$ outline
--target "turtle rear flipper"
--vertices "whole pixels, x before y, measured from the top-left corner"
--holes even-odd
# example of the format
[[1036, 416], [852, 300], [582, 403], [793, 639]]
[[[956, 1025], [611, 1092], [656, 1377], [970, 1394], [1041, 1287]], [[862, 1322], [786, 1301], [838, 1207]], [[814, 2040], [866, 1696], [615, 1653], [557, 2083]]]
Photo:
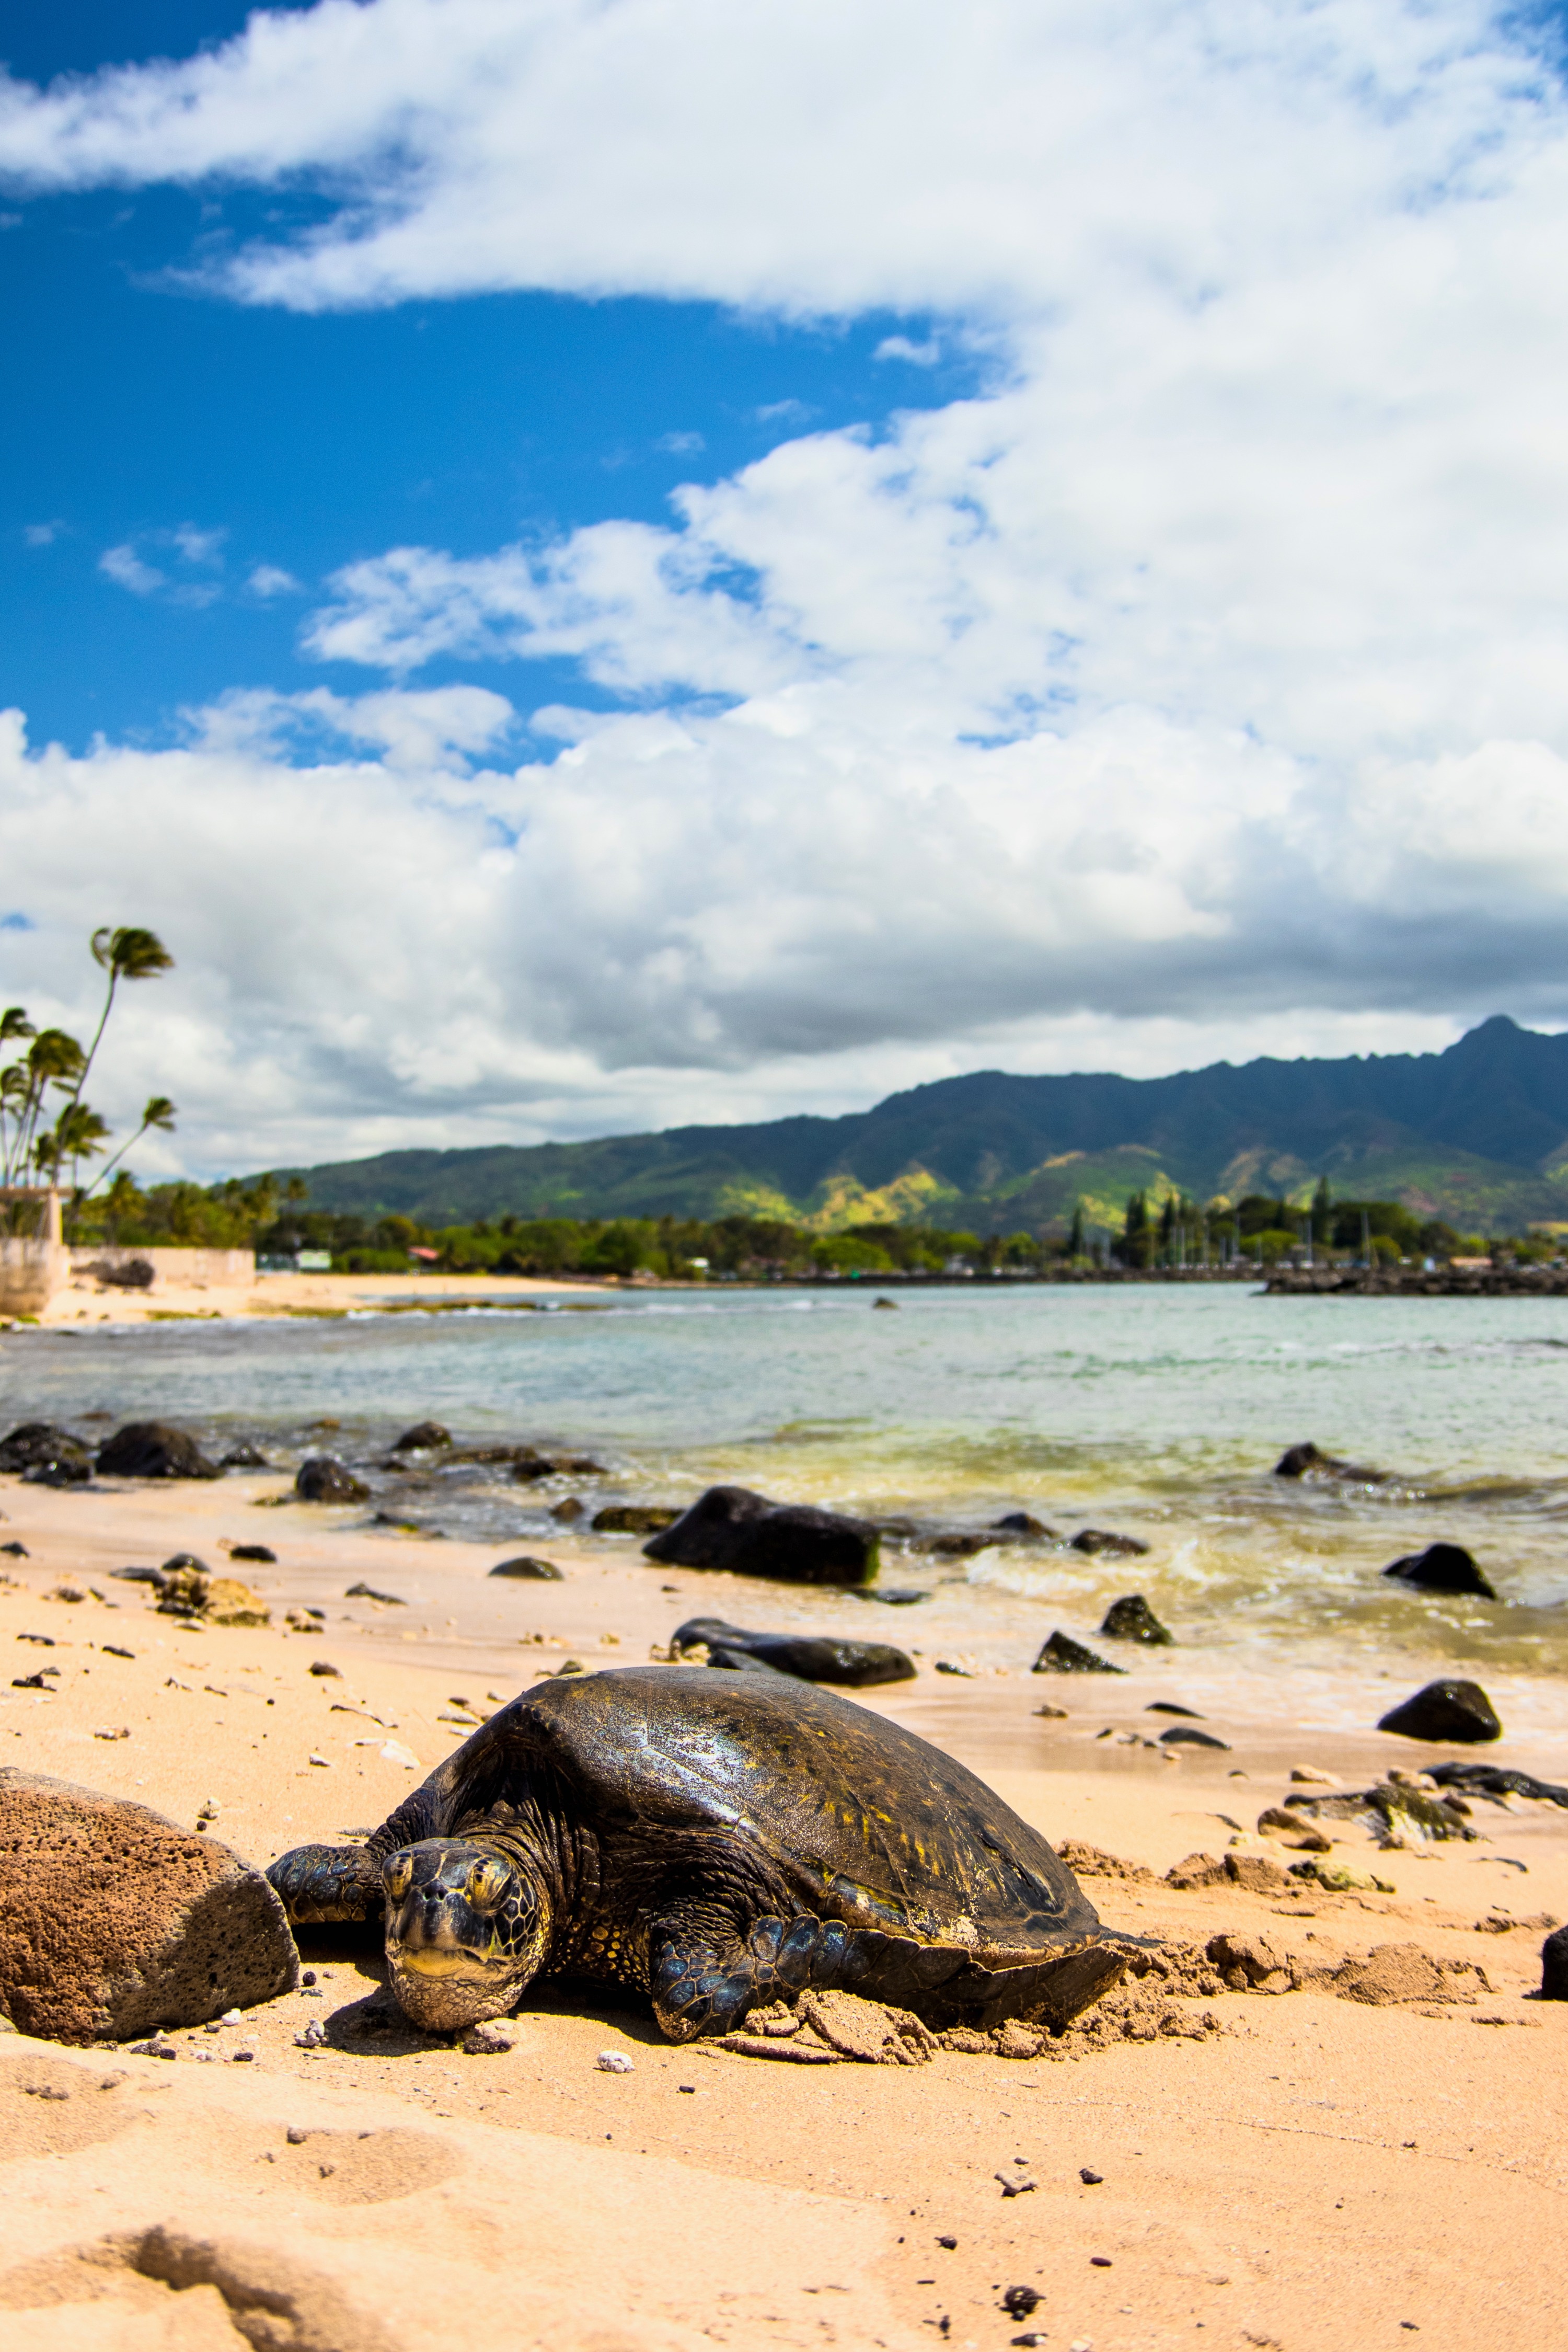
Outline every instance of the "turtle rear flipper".
[[989, 2028], [1027, 2011], [1058, 2032], [1120, 1981], [1127, 1965], [1128, 1950], [1120, 1941], [1089, 1940], [1066, 1950], [1045, 1948], [977, 1956], [961, 1946], [926, 1945], [872, 1930], [853, 1933], [838, 1981], [844, 1990], [907, 2007], [933, 2025]]
[[380, 1861], [362, 1847], [314, 1844], [293, 1849], [270, 1865], [265, 1874], [279, 1896], [291, 1925], [363, 1920], [382, 1914], [384, 1899]]

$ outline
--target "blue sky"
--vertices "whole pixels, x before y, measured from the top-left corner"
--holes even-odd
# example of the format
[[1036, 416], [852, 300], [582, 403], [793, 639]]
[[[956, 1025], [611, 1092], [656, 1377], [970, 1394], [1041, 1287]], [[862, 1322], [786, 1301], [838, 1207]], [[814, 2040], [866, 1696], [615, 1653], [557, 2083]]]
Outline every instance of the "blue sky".
[[[701, 303], [580, 299], [518, 292], [321, 318], [245, 308], [183, 289], [173, 275], [203, 240], [250, 236], [278, 206], [249, 190], [193, 193], [159, 188], [73, 193], [5, 210], [15, 226], [0, 236], [0, 295], [21, 365], [0, 372], [0, 436], [15, 457], [0, 480], [0, 700], [26, 707], [35, 734], [82, 751], [99, 730], [152, 742], [177, 731], [179, 710], [241, 685], [358, 687], [352, 669], [298, 653], [301, 593], [247, 588], [259, 566], [287, 572], [309, 591], [340, 565], [408, 539], [474, 554], [516, 536], [549, 538], [612, 516], [663, 521], [676, 485], [717, 480], [807, 427], [880, 425], [894, 409], [938, 404], [970, 386], [979, 371], [963, 357], [933, 366], [874, 358], [891, 337], [927, 343], [929, 322], [886, 312], [807, 327]], [[18, 6], [0, 5], [0, 61], [29, 81], [191, 52], [242, 28], [246, 9], [202, 5]], [[605, 708], [613, 698], [563, 661], [532, 668], [528, 694]], [[104, 551], [127, 545], [169, 582], [164, 592], [131, 593], [98, 569]], [[517, 682], [499, 665], [435, 659], [423, 673], [431, 684], [457, 675], [506, 691]], [[174, 542], [183, 529], [214, 542], [193, 558]]]
[[413, 1143], [517, 1140], [850, 1106], [964, 1067], [1165, 1069], [1222, 1056], [1437, 1046], [1493, 1009], [1553, 1027], [1568, 1020], [1568, 446], [1562, 433], [1568, 110], [1543, 20], [1456, 0], [331, 0], [256, 14], [205, 5], [0, 7], [0, 260], [8, 331], [0, 432], [0, 995], [78, 1021], [91, 995], [82, 941], [103, 920], [154, 922], [180, 968], [130, 1005], [103, 1101], [116, 1118], [156, 1085], [183, 1108], [147, 1164], [206, 1172]]

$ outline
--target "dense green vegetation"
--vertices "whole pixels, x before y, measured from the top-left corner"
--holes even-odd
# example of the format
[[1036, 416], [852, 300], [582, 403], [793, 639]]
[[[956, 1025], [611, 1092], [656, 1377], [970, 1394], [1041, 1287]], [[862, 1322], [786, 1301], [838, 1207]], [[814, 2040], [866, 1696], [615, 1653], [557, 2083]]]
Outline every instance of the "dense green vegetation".
[[1296, 1210], [1282, 1194], [1251, 1193], [1234, 1203], [1201, 1203], [1172, 1192], [1157, 1203], [1137, 1192], [1130, 1198], [1119, 1230], [1094, 1223], [1080, 1207], [1055, 1230], [984, 1235], [967, 1228], [872, 1221], [827, 1234], [784, 1220], [735, 1214], [713, 1220], [518, 1218], [433, 1226], [397, 1213], [373, 1219], [310, 1206], [302, 1181], [161, 1185], [144, 1192], [124, 1172], [85, 1213], [89, 1237], [121, 1245], [246, 1246], [287, 1259], [302, 1250], [329, 1253], [333, 1270], [351, 1274], [405, 1272], [422, 1265], [439, 1272], [674, 1279], [939, 1275], [953, 1269], [1003, 1276], [1119, 1265], [1132, 1270], [1270, 1264], [1312, 1244], [1314, 1259], [1374, 1257], [1391, 1261], [1506, 1252], [1516, 1258], [1551, 1256], [1557, 1247], [1551, 1239], [1487, 1241], [1387, 1201], [1335, 1201], [1324, 1181], [1308, 1206]]

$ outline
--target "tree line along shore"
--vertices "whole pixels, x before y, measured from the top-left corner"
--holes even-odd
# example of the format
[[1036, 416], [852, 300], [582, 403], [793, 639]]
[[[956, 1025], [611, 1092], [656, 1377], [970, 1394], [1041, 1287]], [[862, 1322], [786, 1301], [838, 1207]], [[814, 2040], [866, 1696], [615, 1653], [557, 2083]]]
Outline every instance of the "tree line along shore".
[[398, 1213], [375, 1217], [313, 1207], [300, 1180], [231, 1180], [207, 1188], [183, 1181], [142, 1188], [122, 1171], [107, 1191], [77, 1211], [78, 1241], [119, 1248], [254, 1248], [261, 1263], [297, 1264], [305, 1253], [320, 1270], [360, 1276], [425, 1270], [449, 1274], [696, 1281], [879, 1277], [892, 1281], [947, 1278], [1122, 1280], [1169, 1276], [1251, 1279], [1261, 1274], [1356, 1275], [1397, 1278], [1404, 1273], [1547, 1268], [1563, 1258], [1556, 1234], [1469, 1235], [1398, 1201], [1334, 1199], [1325, 1179], [1304, 1206], [1268, 1192], [1200, 1203], [1176, 1193], [1130, 1196], [1119, 1229], [1090, 1220], [1081, 1203], [1070, 1221], [993, 1236], [924, 1223], [858, 1223], [831, 1233], [783, 1220], [737, 1214], [712, 1219], [497, 1215], [461, 1224], [432, 1226]]

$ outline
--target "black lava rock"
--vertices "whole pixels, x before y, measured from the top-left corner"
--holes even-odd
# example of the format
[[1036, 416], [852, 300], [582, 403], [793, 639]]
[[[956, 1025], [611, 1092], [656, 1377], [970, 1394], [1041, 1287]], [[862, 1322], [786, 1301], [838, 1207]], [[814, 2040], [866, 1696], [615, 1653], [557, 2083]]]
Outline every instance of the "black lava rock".
[[1145, 1710], [1196, 1720], [1203, 1720], [1198, 1712], [1178, 1703], [1171, 1702], [1150, 1702]]
[[434, 1421], [424, 1421], [404, 1431], [393, 1443], [392, 1452], [398, 1453], [420, 1450], [434, 1450], [450, 1446], [453, 1441], [449, 1431], [443, 1425]]
[[1055, 1630], [1042, 1647], [1030, 1671], [1036, 1672], [1124, 1674], [1125, 1670], [1114, 1665], [1060, 1630]]
[[1111, 1604], [1099, 1630], [1103, 1636], [1137, 1642], [1149, 1645], [1172, 1645], [1174, 1638], [1154, 1614], [1144, 1595], [1137, 1594], [1122, 1597]]
[[265, 1469], [270, 1466], [267, 1458], [257, 1447], [248, 1442], [242, 1442], [230, 1449], [222, 1458], [220, 1466], [224, 1469]]
[[1483, 1689], [1471, 1680], [1444, 1680], [1430, 1683], [1380, 1719], [1376, 1728], [1416, 1739], [1448, 1743], [1478, 1744], [1500, 1738], [1503, 1727]]
[[1547, 1801], [1568, 1810], [1568, 1785], [1550, 1783], [1514, 1769], [1450, 1761], [1429, 1768], [1431, 1777], [1442, 1787], [1458, 1789], [1463, 1794], [1478, 1793], [1494, 1798], [1514, 1793], [1533, 1801]]
[[99, 1450], [97, 1466], [101, 1475], [143, 1478], [188, 1479], [216, 1479], [222, 1475], [219, 1465], [204, 1457], [196, 1440], [187, 1432], [171, 1424], [151, 1422], [127, 1423], [112, 1434]]
[[1145, 1541], [1113, 1532], [1086, 1528], [1071, 1538], [1071, 1547], [1089, 1556], [1106, 1555], [1115, 1557], [1146, 1554], [1150, 1548]]
[[872, 1523], [810, 1507], [779, 1505], [750, 1490], [728, 1486], [710, 1488], [673, 1525], [643, 1547], [645, 1556], [666, 1565], [716, 1570], [789, 1581], [855, 1586], [875, 1577], [879, 1562], [879, 1531]]
[[1560, 1927], [1546, 1938], [1542, 1949], [1542, 1969], [1541, 1999], [1553, 2000], [1568, 2000], [1568, 1927]]
[[57, 1461], [34, 1465], [22, 1473], [23, 1482], [56, 1487], [77, 1486], [87, 1483], [90, 1477], [90, 1466], [68, 1455]]
[[536, 1580], [564, 1580], [564, 1572], [559, 1566], [543, 1559], [528, 1556], [516, 1556], [497, 1565], [487, 1573], [492, 1577]]
[[148, 1566], [127, 1566], [106, 1572], [111, 1579], [148, 1584], [160, 1589], [166, 1583], [167, 1578], [163, 1569]]
[[1019, 1511], [1007, 1514], [992, 1524], [995, 1531], [1017, 1538], [1054, 1539], [1054, 1531], [1028, 1512]]
[[607, 1505], [594, 1514], [590, 1525], [593, 1532], [648, 1534], [674, 1527], [683, 1515], [672, 1507], [632, 1505]]
[[1167, 1747], [1191, 1746], [1229, 1752], [1229, 1744], [1207, 1733], [1183, 1725], [1174, 1727], [1160, 1735], [1160, 1745]]
[[0, 1444], [0, 1471], [25, 1474], [37, 1470], [61, 1470], [67, 1475], [57, 1483], [81, 1483], [91, 1475], [91, 1458], [87, 1448], [68, 1432], [47, 1423], [26, 1423], [16, 1427]]
[[1299, 1480], [1333, 1480], [1360, 1484], [1385, 1484], [1388, 1474], [1325, 1454], [1314, 1443], [1306, 1442], [1289, 1448], [1274, 1465], [1273, 1475], [1279, 1477]]
[[306, 1459], [296, 1476], [295, 1491], [301, 1499], [312, 1502], [335, 1504], [358, 1502], [367, 1499], [370, 1489], [335, 1456], [318, 1456]]
[[256, 1543], [231, 1545], [229, 1556], [232, 1560], [266, 1564], [275, 1564], [277, 1559], [276, 1552], [267, 1545]]
[[995, 1536], [990, 1532], [956, 1531], [938, 1534], [918, 1539], [912, 1547], [915, 1551], [928, 1555], [953, 1558], [973, 1557], [994, 1545]]
[[1471, 1595], [1495, 1601], [1499, 1596], [1467, 1549], [1450, 1542], [1435, 1542], [1418, 1553], [1401, 1557], [1381, 1571], [1385, 1577], [1399, 1580], [1416, 1589], [1433, 1592]]
[[736, 1627], [717, 1619], [697, 1618], [682, 1624], [672, 1637], [672, 1650], [678, 1654], [706, 1643], [713, 1664], [759, 1664], [797, 1678], [816, 1683], [866, 1686], [915, 1678], [916, 1668], [905, 1653], [891, 1644], [835, 1638], [775, 1634]]

